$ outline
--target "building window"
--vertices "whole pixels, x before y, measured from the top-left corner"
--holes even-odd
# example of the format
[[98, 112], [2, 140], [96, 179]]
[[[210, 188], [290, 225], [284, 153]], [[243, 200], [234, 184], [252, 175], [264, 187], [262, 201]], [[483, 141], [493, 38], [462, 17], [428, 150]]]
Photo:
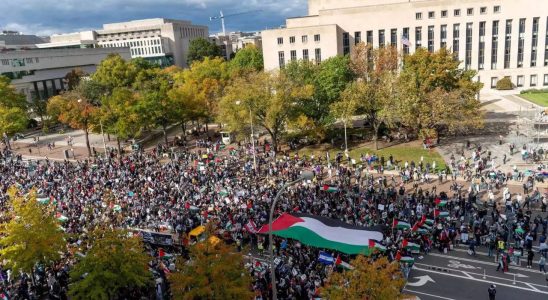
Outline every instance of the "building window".
[[315, 34], [314, 37], [314, 41], [316, 42], [320, 42], [320, 34]]
[[300, 38], [302, 39], [302, 43], [307, 43], [308, 39], [308, 36], [306, 35], [304, 35]]
[[417, 49], [421, 47], [422, 45], [422, 26], [421, 28], [420, 26], [415, 28], [415, 36], [416, 42], [415, 49]]
[[379, 47], [384, 47], [385, 45], [385, 30], [379, 30]]
[[458, 17], [459, 15], [460, 17], [460, 11], [461, 13], [460, 9], [455, 9], [454, 12], [454, 16]]
[[471, 57], [472, 47], [472, 43], [473, 27], [473, 23], [467, 23], [466, 26], [466, 35], [465, 56], [465, 68], [470, 70], [471, 66], [471, 61], [472, 55]]
[[282, 37], [278, 37], [277, 40], [277, 44], [279, 45], [283, 45], [283, 38]]
[[290, 44], [294, 44], [295, 42], [295, 36], [291, 36], [290, 38], [289, 36], [289, 40]]
[[430, 52], [434, 52], [434, 26], [428, 26], [428, 51]]
[[523, 18], [519, 20], [519, 27], [518, 46], [518, 50], [517, 67], [519, 68], [523, 67], [524, 55], [524, 45], [525, 41], [524, 37], [525, 33], [525, 22], [526, 20], [527, 19]]
[[533, 19], [532, 36], [531, 52], [530, 65], [532, 67], [536, 67], [537, 61], [537, 56], [538, 36], [539, 22], [539, 18], [537, 17]]
[[460, 34], [460, 23], [459, 25], [458, 23], [453, 25], [453, 53], [457, 59], [458, 61], [459, 55], [459, 50]]
[[481, 7], [480, 10], [480, 14], [486, 14], [487, 12], [487, 7]]
[[350, 52], [350, 43], [349, 34], [348, 32], [344, 32], [342, 37], [343, 41], [343, 55], [348, 55]]
[[473, 8], [468, 8], [467, 10], [467, 14], [468, 16], [472, 16], [473, 14]]
[[361, 41], [361, 33], [362, 32], [358, 31], [356, 33], [355, 31], [354, 37], [355, 41], [355, 45], [359, 44]]
[[284, 51], [279, 51], [278, 54], [279, 63], [279, 67], [282, 68], [285, 66], [285, 56]]
[[373, 43], [373, 31], [367, 31], [366, 36], [366, 42], [367, 44], [372, 45]]
[[9, 65], [9, 59], [2, 59], [2, 61], [1, 59], [2, 65]]
[[520, 75], [521, 76], [517, 76], [517, 87], [523, 87], [524, 83], [524, 76]]
[[398, 48], [397, 47], [397, 29], [391, 29], [391, 46]]
[[493, 9], [494, 13], [499, 13], [501, 8], [498, 4], [496, 7], [495, 5]]
[[430, 11], [428, 14], [429, 19], [431, 19], [435, 18], [435, 12], [434, 11]]
[[530, 86], [532, 87], [536, 87], [537, 85], [537, 75], [530, 75]]
[[320, 64], [321, 62], [321, 50], [320, 48], [316, 48], [315, 51], [315, 60], [316, 64]]
[[544, 74], [544, 80], [543, 84], [544, 86], [548, 86], [548, 74]]
[[548, 17], [547, 20], [546, 30], [545, 47], [544, 62], [544, 66], [548, 66]]
[[441, 12], [441, 16], [442, 18], [446, 18], [448, 14], [448, 11], [446, 10], [442, 10]]
[[408, 27], [404, 27], [406, 28], [403, 28], [402, 40], [403, 50], [404, 54], [409, 54], [409, 47], [411, 44], [409, 38], [409, 33], [410, 29]]
[[496, 77], [491, 77], [491, 88], [496, 88], [497, 82], [498, 82], [498, 78]]
[[416, 12], [416, 20], [421, 20], [422, 18], [422, 13], [418, 12], [417, 14]]
[[441, 25], [440, 30], [440, 48], [445, 48], [447, 45], [447, 25], [443, 24], [445, 25]]
[[486, 22], [484, 21], [479, 23], [479, 39], [478, 60], [478, 70], [482, 70], [484, 69], [485, 55], [485, 32]]
[[510, 68], [511, 46], [511, 40], [512, 24], [512, 20], [506, 20], [505, 35], [505, 42], [504, 63], [504, 67], [505, 69]]
[[297, 59], [297, 51], [295, 50], [291, 50], [290, 53], [290, 57], [291, 61], [296, 61]]
[[303, 49], [302, 51], [303, 59], [304, 61], [308, 61], [309, 59], [309, 54], [308, 49]]
[[494, 21], [493, 20], [492, 33], [492, 41], [491, 62], [491, 69], [494, 70], [496, 69], [498, 58], [498, 35], [499, 21], [498, 20]]

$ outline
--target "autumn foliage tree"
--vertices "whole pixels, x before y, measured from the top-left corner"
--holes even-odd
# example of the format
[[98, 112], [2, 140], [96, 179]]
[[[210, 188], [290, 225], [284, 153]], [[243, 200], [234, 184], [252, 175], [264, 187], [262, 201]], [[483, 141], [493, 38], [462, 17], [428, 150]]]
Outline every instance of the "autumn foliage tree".
[[374, 259], [363, 256], [359, 256], [350, 262], [354, 269], [337, 272], [333, 272], [328, 278], [327, 284], [321, 290], [322, 297], [329, 300], [357, 299], [380, 300], [388, 300], [401, 299], [401, 292], [405, 284], [405, 281], [397, 263], [390, 263], [386, 257]]
[[138, 237], [128, 237], [127, 231], [104, 229], [97, 229], [91, 233], [93, 243], [91, 248], [70, 272], [71, 284], [69, 290], [70, 299], [118, 299], [122, 296], [132, 298], [128, 295], [134, 295], [152, 283], [152, 276], [148, 269], [149, 256], [145, 253], [142, 240]]
[[173, 299], [180, 300], [211, 299], [231, 299], [236, 300], [253, 298], [253, 293], [251, 290], [251, 278], [248, 272], [245, 270], [242, 255], [226, 244], [222, 241], [216, 238], [210, 238], [202, 242], [195, 244], [190, 250], [190, 259], [188, 262], [181, 258], [176, 262], [177, 271], [169, 275], [170, 288], [173, 295]]
[[11, 188], [8, 192], [10, 199], [10, 209], [6, 210], [1, 219], [8, 220], [4, 223], [0, 224], [0, 258], [5, 262], [8, 267], [14, 270], [31, 273], [38, 264], [48, 266], [60, 259], [60, 255], [65, 249], [64, 233], [59, 230], [59, 222], [55, 217], [53, 209], [48, 205], [44, 205], [38, 202], [36, 192], [32, 191], [26, 195], [21, 195], [17, 189]]
[[[25, 129], [29, 120], [27, 112], [27, 102], [24, 96], [18, 92], [11, 83], [10, 79], [4, 76], [0, 75], [0, 139], [3, 134], [10, 136]], [[10, 146], [8, 141], [8, 146]]]

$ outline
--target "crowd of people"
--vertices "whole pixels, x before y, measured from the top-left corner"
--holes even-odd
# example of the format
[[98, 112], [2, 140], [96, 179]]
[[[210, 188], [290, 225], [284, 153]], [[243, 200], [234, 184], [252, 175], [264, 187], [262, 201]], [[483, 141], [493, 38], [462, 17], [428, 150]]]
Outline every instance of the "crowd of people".
[[[302, 170], [312, 170], [315, 175], [313, 179], [289, 187], [278, 203], [274, 217], [286, 212], [304, 213], [337, 219], [353, 225], [367, 227], [380, 225], [384, 227], [384, 240], [379, 241], [387, 250], [374, 255], [384, 255], [393, 261], [402, 256], [411, 256], [418, 251], [407, 244], [419, 245], [421, 252], [437, 251], [448, 252], [458, 243], [467, 243], [473, 256], [477, 246], [484, 245], [492, 255], [500, 257], [503, 272], [516, 258], [518, 253], [546, 258], [548, 247], [546, 241], [548, 218], [533, 208], [546, 209], [546, 198], [535, 187], [535, 181], [526, 175], [522, 200], [507, 190], [508, 175], [490, 168], [483, 168], [476, 162], [485, 160], [480, 149], [475, 155], [450, 162], [448, 168], [439, 168], [435, 162], [399, 162], [391, 156], [387, 159], [364, 154], [359, 162], [344, 159], [342, 154], [330, 161], [328, 157], [309, 157], [286, 153], [276, 155], [265, 140], [259, 143], [254, 150], [247, 144], [227, 148], [210, 139], [195, 143], [199, 148], [173, 150], [160, 146], [152, 151], [136, 151], [120, 158], [115, 156], [73, 162], [63, 161], [26, 161], [6, 150], [0, 156], [0, 209], [3, 215], [7, 212], [7, 189], [15, 185], [23, 194], [34, 188], [41, 198], [49, 198], [55, 205], [57, 215], [67, 217], [62, 229], [73, 237], [67, 242], [74, 252], [65, 254], [64, 260], [56, 266], [30, 274], [16, 274], [2, 267], [0, 281], [1, 291], [11, 299], [37, 299], [39, 295], [49, 294], [51, 298], [65, 299], [69, 273], [79, 254], [87, 251], [87, 232], [98, 226], [107, 226], [111, 228], [139, 229], [173, 235], [184, 247], [192, 243], [187, 234], [198, 226], [215, 220], [220, 236], [240, 249], [242, 245], [249, 246], [247, 267], [254, 279], [253, 288], [257, 299], [271, 299], [269, 273], [263, 252], [269, 245], [264, 236], [255, 234], [248, 224], [267, 225], [271, 201], [284, 183], [298, 179]], [[319, 249], [309, 247], [294, 240], [275, 238], [277, 290], [282, 299], [308, 299], [318, 296], [319, 290], [335, 267], [318, 261]], [[134, 295], [167, 300], [169, 292], [165, 271], [175, 271], [173, 261], [157, 260], [158, 246], [151, 244], [146, 247], [151, 254], [150, 270], [154, 273], [156, 285], [151, 295]], [[447, 175], [472, 171], [468, 190], [456, 181], [445, 191], [437, 185], [451, 180]], [[411, 224], [411, 228], [393, 228], [394, 219]], [[335, 257], [348, 261], [353, 257], [327, 250]], [[409, 271], [409, 262], [401, 262], [405, 276]], [[335, 192], [324, 191], [323, 186], [336, 187]], [[539, 245], [538, 254], [533, 252], [533, 244]], [[42, 284], [31, 284], [30, 276], [35, 276], [34, 281]], [[256, 168], [252, 158], [253, 150], [256, 155]], [[384, 172], [393, 169], [398, 172]]]

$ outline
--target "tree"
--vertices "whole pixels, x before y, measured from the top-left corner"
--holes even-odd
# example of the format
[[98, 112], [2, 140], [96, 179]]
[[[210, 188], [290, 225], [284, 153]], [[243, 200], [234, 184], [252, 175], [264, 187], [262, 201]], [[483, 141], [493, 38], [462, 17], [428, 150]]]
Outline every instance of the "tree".
[[[28, 123], [27, 104], [25, 97], [12, 86], [10, 79], [4, 76], [0, 75], [0, 136], [5, 135], [9, 137], [10, 136], [25, 129]], [[9, 149], [10, 147], [9, 138], [5, 140], [6, 144]]]
[[119, 54], [109, 54], [100, 64], [97, 68], [96, 72], [92, 75], [92, 79], [98, 83], [103, 85], [108, 91], [112, 91], [115, 87], [128, 87], [132, 86], [139, 70], [138, 66], [149, 68], [146, 64], [142, 65], [139, 59], [137, 62], [130, 63], [126, 62]]
[[[298, 109], [301, 116], [299, 119], [301, 123], [293, 124], [294, 129], [303, 128], [309, 128], [307, 136], [310, 138], [319, 142], [325, 138], [327, 129], [334, 121], [330, 112], [330, 106], [335, 102], [339, 100], [341, 92], [345, 89], [346, 85], [351, 82], [354, 76], [350, 67], [348, 57], [336, 56], [323, 61], [319, 66], [308, 61], [291, 62], [281, 71], [294, 81], [301, 85], [312, 85], [314, 88], [314, 93], [312, 99], [307, 101], [299, 101], [300, 105]], [[310, 125], [305, 127], [300, 127], [302, 121]]]
[[299, 106], [301, 101], [309, 101], [313, 95], [313, 85], [300, 85], [292, 80], [283, 73], [252, 73], [246, 76], [237, 78], [227, 87], [225, 97], [221, 100], [219, 117], [224, 123], [228, 124], [229, 128], [234, 131], [240, 132], [248, 125], [241, 120], [249, 120], [250, 114], [254, 124], [262, 127], [267, 131], [271, 138], [274, 149], [276, 152], [281, 137], [288, 122], [298, 116], [297, 112], [295, 108]]
[[406, 56], [398, 85], [401, 90], [402, 99], [399, 111], [400, 120], [409, 127], [415, 128], [422, 137], [439, 137], [442, 130], [449, 133], [464, 132], [473, 128], [481, 128], [483, 124], [483, 116], [480, 101], [475, 98], [481, 89], [482, 84], [473, 80], [477, 71], [459, 69], [459, 63], [450, 52], [443, 48], [433, 53], [421, 48], [411, 55]]
[[59, 222], [55, 217], [53, 213], [53, 207], [38, 202], [36, 192], [32, 191], [23, 196], [17, 189], [11, 188], [8, 193], [10, 200], [11, 211], [8, 209], [2, 219], [9, 220], [1, 225], [0, 250], [0, 258], [6, 262], [8, 267], [16, 271], [31, 273], [36, 265], [41, 265], [48, 266], [60, 259], [59, 252], [65, 251], [65, 243], [62, 231], [59, 230]]
[[330, 107], [332, 116], [333, 115], [335, 119], [337, 119], [341, 121], [344, 127], [345, 143], [345, 151], [348, 150], [347, 135], [347, 127], [353, 128], [353, 117], [355, 116], [359, 106], [359, 102], [356, 96], [359, 94], [355, 92], [356, 87], [351, 86], [345, 90], [341, 95], [341, 100], [334, 103]]
[[82, 78], [83, 77], [88, 75], [80, 68], [75, 68], [65, 75], [65, 79], [67, 83], [67, 90], [70, 91], [74, 90], [79, 84]]
[[191, 41], [189, 47], [188, 53], [187, 60], [188, 65], [192, 65], [194, 62], [203, 60], [206, 58], [214, 58], [219, 57], [222, 55], [220, 47], [204, 38], [198, 38]]
[[186, 262], [182, 257], [176, 263], [177, 271], [169, 275], [170, 288], [173, 294], [173, 298], [177, 300], [212, 299], [253, 299], [253, 293], [251, 290], [251, 278], [248, 272], [244, 268], [243, 259], [242, 255], [215, 237], [212, 237], [191, 247], [190, 252], [190, 261]]
[[92, 247], [70, 272], [70, 276], [72, 283], [69, 289], [69, 294], [72, 299], [117, 299], [122, 296], [128, 296], [151, 284], [151, 275], [148, 270], [148, 263], [150, 258], [144, 251], [144, 245], [139, 237], [129, 237], [126, 231], [108, 229], [102, 230], [97, 229], [92, 233], [93, 243]]
[[256, 72], [264, 70], [264, 63], [262, 51], [253, 45], [249, 45], [244, 48], [237, 51], [235, 56], [229, 63], [231, 69], [233, 73], [238, 74], [250, 72]]
[[347, 98], [354, 98], [361, 110], [366, 116], [373, 129], [373, 138], [375, 145], [375, 150], [378, 150], [378, 143], [379, 131], [382, 125], [391, 125], [396, 116], [395, 111], [398, 100], [397, 85], [398, 55], [396, 47], [387, 47], [376, 49], [372, 49], [370, 45], [367, 45], [362, 42], [355, 47], [352, 54], [351, 68], [359, 79], [347, 88], [350, 89], [343, 95]]
[[97, 106], [94, 105], [92, 100], [86, 98], [78, 87], [76, 90], [62, 94], [63, 95], [54, 96], [49, 102], [47, 108], [48, 113], [52, 118], [56, 117], [58, 121], [75, 129], [80, 129], [84, 131], [88, 156], [91, 156], [91, 149], [89, 141], [89, 134], [93, 127], [93, 121], [98, 110]]
[[355, 269], [338, 272], [333, 272], [328, 278], [326, 286], [321, 289], [321, 295], [327, 299], [331, 300], [340, 299], [357, 299], [384, 300], [401, 299], [401, 291], [405, 285], [405, 281], [397, 263], [390, 263], [385, 256], [374, 260], [360, 255], [350, 263]]

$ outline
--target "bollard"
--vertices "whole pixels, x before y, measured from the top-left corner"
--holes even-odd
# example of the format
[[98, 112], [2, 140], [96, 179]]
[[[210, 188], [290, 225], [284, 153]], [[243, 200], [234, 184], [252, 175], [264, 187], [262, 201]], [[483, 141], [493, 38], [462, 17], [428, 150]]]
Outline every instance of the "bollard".
[[514, 274], [513, 286], [514, 285], [516, 284], [516, 274]]
[[484, 267], [484, 270], [483, 279], [486, 279], [486, 270]]

